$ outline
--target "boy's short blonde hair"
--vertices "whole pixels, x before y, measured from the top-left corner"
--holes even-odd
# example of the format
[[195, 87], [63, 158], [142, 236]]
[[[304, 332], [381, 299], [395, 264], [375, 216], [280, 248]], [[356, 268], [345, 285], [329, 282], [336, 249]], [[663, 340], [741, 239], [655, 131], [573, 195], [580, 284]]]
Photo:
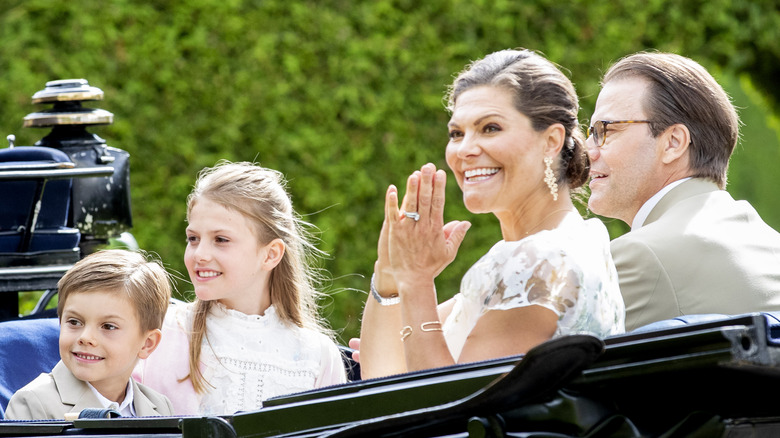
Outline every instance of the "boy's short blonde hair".
[[124, 294], [134, 306], [143, 332], [161, 328], [170, 301], [171, 291], [169, 276], [159, 262], [147, 259], [145, 255], [138, 252], [117, 249], [99, 251], [85, 257], [68, 270], [58, 283], [58, 297], [57, 315], [61, 318], [64, 305], [71, 293], [102, 292]]

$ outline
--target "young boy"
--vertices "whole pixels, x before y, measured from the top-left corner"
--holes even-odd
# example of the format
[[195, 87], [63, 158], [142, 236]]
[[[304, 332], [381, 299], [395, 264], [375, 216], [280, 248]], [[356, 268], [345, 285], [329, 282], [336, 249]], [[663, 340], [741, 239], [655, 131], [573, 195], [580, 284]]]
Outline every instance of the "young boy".
[[113, 409], [128, 417], [173, 415], [173, 408], [168, 398], [133, 380], [131, 374], [139, 358], [147, 358], [160, 343], [162, 322], [170, 299], [170, 287], [168, 275], [158, 263], [149, 261], [141, 254], [124, 250], [105, 250], [91, 254], [74, 265], [58, 283], [59, 301], [57, 311], [60, 323], [59, 347], [61, 360], [50, 373], [41, 375], [14, 394], [10, 400], [6, 412], [6, 419], [63, 419], [77, 414], [84, 408]]

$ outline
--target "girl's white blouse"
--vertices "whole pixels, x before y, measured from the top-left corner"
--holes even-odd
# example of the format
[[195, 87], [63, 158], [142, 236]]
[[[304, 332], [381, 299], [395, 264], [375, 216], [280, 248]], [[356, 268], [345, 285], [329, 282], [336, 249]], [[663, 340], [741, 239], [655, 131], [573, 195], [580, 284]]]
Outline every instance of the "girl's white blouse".
[[168, 396], [178, 415], [222, 415], [262, 408], [262, 402], [268, 398], [346, 382], [346, 376], [341, 354], [333, 341], [320, 332], [287, 324], [280, 320], [274, 307], [269, 307], [263, 315], [247, 315], [216, 303], [207, 317], [207, 334], [202, 342], [201, 371], [210, 386], [206, 394], [196, 394], [189, 380], [178, 381], [188, 375], [189, 341], [188, 331], [191, 327], [195, 306], [191, 304], [177, 304], [170, 307], [165, 320], [161, 345], [136, 371], [139, 381]]

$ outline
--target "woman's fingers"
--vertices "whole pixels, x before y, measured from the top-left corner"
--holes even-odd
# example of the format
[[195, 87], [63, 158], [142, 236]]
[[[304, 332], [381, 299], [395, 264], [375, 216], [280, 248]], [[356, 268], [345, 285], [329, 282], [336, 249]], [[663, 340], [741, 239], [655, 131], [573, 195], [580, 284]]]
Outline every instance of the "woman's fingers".
[[[386, 192], [385, 214], [377, 245], [377, 259], [374, 266], [375, 282], [375, 286], [379, 289], [385, 291], [393, 291], [398, 290], [392, 274], [392, 268], [390, 260], [389, 238], [391, 217], [397, 223], [397, 213], [394, 215], [392, 207], [397, 197], [397, 189], [391, 185]], [[395, 196], [390, 194], [395, 192]]]
[[[456, 252], [466, 230], [458, 230], [457, 234], [451, 236], [453, 228], [444, 229], [443, 220], [443, 212], [445, 199], [446, 173], [442, 170], [437, 170], [435, 165], [428, 163], [412, 175], [407, 182], [407, 192], [404, 198], [402, 212], [411, 213], [415, 212], [420, 216], [416, 219], [400, 215], [400, 220], [390, 222], [388, 228], [388, 241], [389, 257], [394, 273], [403, 272], [408, 276], [411, 271], [415, 275], [435, 275], [451, 262], [451, 252]], [[386, 205], [390, 206], [392, 202], [389, 198]], [[388, 215], [392, 214], [388, 209]]]
[[417, 203], [417, 211], [423, 220], [428, 220], [431, 216], [431, 205], [433, 194], [434, 184], [434, 180], [436, 173], [436, 168], [432, 163], [428, 163], [420, 169], [420, 178]]
[[399, 219], [398, 202], [398, 194], [397, 189], [394, 185], [390, 185], [386, 193], [385, 206], [385, 220], [390, 224], [396, 223]]
[[418, 212], [418, 198], [421, 174], [420, 171], [414, 171], [407, 179], [406, 191], [401, 206], [401, 211], [408, 212]]
[[446, 172], [443, 170], [438, 170], [435, 174], [433, 185], [431, 205], [431, 217], [434, 221], [434, 225], [443, 224], [443, 216], [445, 201], [446, 177]]
[[436, 272], [436, 277], [455, 259], [458, 250], [464, 239], [467, 231], [471, 227], [471, 223], [467, 221], [451, 221], [442, 227], [445, 241], [445, 253], [446, 257], [440, 267]]
[[467, 232], [471, 228], [471, 223], [467, 221], [453, 221], [444, 226], [444, 231], [446, 243], [452, 259], [454, 259], [457, 252], [464, 239]]

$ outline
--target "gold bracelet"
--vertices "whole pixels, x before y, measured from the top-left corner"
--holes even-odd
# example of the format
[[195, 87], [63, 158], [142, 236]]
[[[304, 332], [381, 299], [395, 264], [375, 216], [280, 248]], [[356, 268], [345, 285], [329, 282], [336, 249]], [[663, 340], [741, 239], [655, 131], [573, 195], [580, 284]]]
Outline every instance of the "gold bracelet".
[[[443, 331], [440, 321], [428, 321], [430, 322], [425, 322], [420, 325], [420, 331], [425, 332]], [[407, 325], [402, 328], [400, 332], [402, 342], [413, 333], [412, 327]], [[434, 325], [436, 327], [430, 327]]]
[[404, 342], [406, 338], [412, 334], [412, 330], [413, 331], [411, 326], [406, 326], [402, 328], [400, 332], [402, 342], [403, 340]]
[[[441, 321], [432, 321], [428, 322], [422, 323], [420, 327], [422, 332], [442, 331]], [[438, 325], [438, 327], [428, 328], [429, 327], [426, 327], [431, 325]]]

